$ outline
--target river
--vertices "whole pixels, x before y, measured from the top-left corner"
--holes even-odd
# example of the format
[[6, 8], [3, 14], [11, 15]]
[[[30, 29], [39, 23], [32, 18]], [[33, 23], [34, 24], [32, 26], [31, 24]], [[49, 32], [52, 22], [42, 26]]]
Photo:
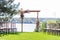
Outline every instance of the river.
[[[36, 27], [36, 24], [23, 24], [23, 32], [33, 32]], [[16, 27], [18, 32], [21, 32], [21, 24], [20, 23], [16, 23]]]

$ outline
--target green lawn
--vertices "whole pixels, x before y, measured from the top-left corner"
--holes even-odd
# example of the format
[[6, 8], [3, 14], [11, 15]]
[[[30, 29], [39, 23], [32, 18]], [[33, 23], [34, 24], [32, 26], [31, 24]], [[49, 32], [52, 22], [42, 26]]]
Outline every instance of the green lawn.
[[46, 34], [48, 33], [38, 32], [29, 32], [31, 33], [27, 32], [25, 33], [12, 34], [5, 35], [0, 37], [0, 40], [60, 40], [60, 36], [52, 35]]

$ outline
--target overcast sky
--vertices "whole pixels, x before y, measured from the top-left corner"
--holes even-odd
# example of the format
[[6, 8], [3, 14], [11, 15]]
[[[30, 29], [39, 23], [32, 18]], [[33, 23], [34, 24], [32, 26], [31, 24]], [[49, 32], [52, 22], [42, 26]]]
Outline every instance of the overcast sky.
[[[39, 13], [39, 17], [44, 18], [60, 18], [60, 0], [16, 0], [15, 3], [20, 2], [20, 6], [19, 9], [22, 8], [25, 10], [40, 10], [42, 12]], [[36, 13], [28, 13], [23, 15], [25, 15], [25, 17], [36, 17]], [[17, 16], [16, 16], [14, 17], [19, 17]]]

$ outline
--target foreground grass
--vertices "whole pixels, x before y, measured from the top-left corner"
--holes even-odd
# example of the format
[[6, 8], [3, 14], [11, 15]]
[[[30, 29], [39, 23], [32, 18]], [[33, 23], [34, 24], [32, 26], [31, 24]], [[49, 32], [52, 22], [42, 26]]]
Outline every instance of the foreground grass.
[[47, 33], [39, 32], [32, 32], [30, 33], [24, 33], [12, 34], [5, 35], [0, 37], [0, 40], [60, 40], [60, 36], [48, 35]]

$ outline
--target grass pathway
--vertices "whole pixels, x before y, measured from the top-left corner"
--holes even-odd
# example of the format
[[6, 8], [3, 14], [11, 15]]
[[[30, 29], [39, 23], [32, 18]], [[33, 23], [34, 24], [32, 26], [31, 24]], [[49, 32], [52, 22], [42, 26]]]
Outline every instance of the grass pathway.
[[25, 32], [27, 33], [23, 33], [13, 34], [5, 35], [1, 37], [0, 36], [0, 40], [60, 40], [60, 36], [48, 35], [47, 33], [39, 32], [33, 32], [29, 33], [31, 32]]

